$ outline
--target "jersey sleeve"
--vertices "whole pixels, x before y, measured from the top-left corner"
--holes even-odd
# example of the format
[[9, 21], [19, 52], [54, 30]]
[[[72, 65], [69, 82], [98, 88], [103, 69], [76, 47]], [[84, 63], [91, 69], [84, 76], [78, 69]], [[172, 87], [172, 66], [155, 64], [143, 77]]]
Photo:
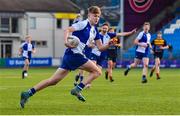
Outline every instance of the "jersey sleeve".
[[151, 45], [154, 45], [154, 39], [151, 43]]
[[150, 43], [151, 38], [151, 34], [149, 34], [147, 43], [150, 44], [151, 42]]
[[25, 43], [22, 43], [20, 46], [20, 48], [24, 48], [23, 47]]
[[102, 39], [101, 38], [99, 32], [96, 26], [95, 31], [96, 29], [96, 35], [94, 40]]
[[80, 21], [76, 23], [75, 23], [70, 27], [72, 27], [76, 30], [74, 31], [79, 31], [84, 29], [86, 27], [87, 23], [87, 21], [85, 19], [84, 21]]
[[136, 38], [136, 39], [140, 40], [142, 38], [143, 34], [143, 32], [140, 32]]
[[113, 38], [117, 36], [117, 34], [115, 33], [109, 33], [107, 34], [111, 37], [109, 38]]

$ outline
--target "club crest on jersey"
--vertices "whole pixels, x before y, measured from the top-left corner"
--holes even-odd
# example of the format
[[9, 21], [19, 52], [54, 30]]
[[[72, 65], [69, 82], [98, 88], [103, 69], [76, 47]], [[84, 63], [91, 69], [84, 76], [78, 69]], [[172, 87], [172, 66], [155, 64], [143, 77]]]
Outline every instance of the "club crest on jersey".
[[149, 9], [153, 2], [153, 0], [129, 0], [129, 3], [132, 9], [136, 12], [141, 13], [145, 12]]

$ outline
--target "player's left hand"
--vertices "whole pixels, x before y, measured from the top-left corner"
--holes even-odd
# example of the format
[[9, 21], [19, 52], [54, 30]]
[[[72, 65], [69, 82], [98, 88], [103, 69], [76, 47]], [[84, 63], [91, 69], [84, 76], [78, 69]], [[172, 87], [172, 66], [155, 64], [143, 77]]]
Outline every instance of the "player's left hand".
[[113, 39], [110, 39], [108, 43], [109, 46], [113, 46], [117, 44], [116, 43]]
[[122, 45], [120, 44], [116, 44], [114, 45], [120, 48]]
[[89, 45], [88, 43], [88, 47], [93, 48], [95, 47], [95, 44], [94, 43], [90, 43]]

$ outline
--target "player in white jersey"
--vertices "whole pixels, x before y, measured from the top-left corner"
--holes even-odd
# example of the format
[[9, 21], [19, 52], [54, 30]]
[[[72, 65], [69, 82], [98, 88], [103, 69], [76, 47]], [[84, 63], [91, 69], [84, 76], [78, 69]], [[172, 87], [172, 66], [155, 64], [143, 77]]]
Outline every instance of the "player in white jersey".
[[[89, 59], [90, 59], [90, 56], [92, 49], [95, 45], [94, 46], [94, 41], [93, 40], [89, 40], [87, 43], [87, 44], [84, 49], [83, 52], [85, 56]], [[79, 69], [79, 71], [77, 75], [76, 74], [75, 79], [74, 86], [75, 86], [79, 83], [83, 81], [84, 77], [84, 71], [81, 69]], [[79, 13], [75, 19], [74, 18], [73, 24], [78, 23], [80, 21], [82, 21], [82, 17]]]
[[139, 64], [141, 60], [143, 61], [143, 65], [142, 78], [142, 83], [146, 83], [147, 82], [147, 78], [145, 77], [147, 77], [148, 67], [149, 61], [148, 54], [149, 46], [151, 50], [152, 48], [152, 47], [150, 43], [151, 36], [149, 32], [150, 28], [150, 24], [149, 22], [145, 22], [143, 26], [143, 32], [142, 30], [134, 41], [134, 43], [136, 46], [136, 55], [134, 61], [135, 62], [129, 65], [131, 66], [128, 66], [124, 73], [125, 77], [127, 75], [130, 70], [130, 69], [135, 67]]
[[[88, 72], [89, 72], [88, 78], [79, 84], [71, 90], [71, 94], [78, 98], [79, 100], [84, 102], [85, 98], [82, 96], [81, 92], [86, 85], [91, 82], [102, 74], [101, 70], [90, 60], [89, 60], [84, 56], [83, 51], [89, 39], [93, 39], [98, 47], [98, 49], [103, 51], [110, 47], [110, 43], [105, 46], [103, 46], [99, 36], [99, 33], [96, 26], [99, 21], [100, 16], [101, 12], [100, 8], [96, 6], [93, 6], [88, 9], [88, 19], [79, 22], [74, 24], [66, 29], [64, 35], [64, 39], [65, 45], [67, 48], [64, 55], [61, 66], [60, 66], [54, 74], [48, 79], [42, 81], [28, 90], [29, 91], [21, 92], [21, 97], [20, 104], [23, 109], [25, 107], [24, 106], [28, 99], [32, 96], [37, 92], [49, 86], [55, 85], [65, 77], [67, 76], [67, 75], [71, 70], [82, 69]], [[75, 47], [68, 43], [67, 39], [68, 37], [71, 33], [80, 39], [80, 42], [77, 47]]]
[[35, 53], [36, 50], [35, 49], [34, 43], [33, 45], [31, 41], [32, 41], [32, 40], [31, 36], [27, 36], [26, 39], [27, 40], [23, 43], [21, 45], [19, 49], [19, 55], [22, 56], [23, 60], [24, 58], [24, 65], [22, 73], [22, 79], [23, 79], [28, 76], [28, 72], [30, 61], [32, 57], [32, 54]]

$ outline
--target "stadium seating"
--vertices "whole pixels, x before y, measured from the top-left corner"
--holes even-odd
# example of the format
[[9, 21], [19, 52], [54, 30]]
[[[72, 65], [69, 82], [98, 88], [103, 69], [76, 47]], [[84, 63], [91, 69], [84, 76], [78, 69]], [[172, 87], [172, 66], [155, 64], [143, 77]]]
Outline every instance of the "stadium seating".
[[[162, 28], [161, 30], [163, 33], [163, 37], [167, 42], [168, 44], [173, 46], [172, 54], [173, 58], [173, 59], [177, 59], [180, 58], [180, 16], [176, 16], [176, 18], [175, 18]], [[135, 46], [130, 48], [123, 54], [123, 58], [126, 59], [133, 59], [135, 55]], [[169, 51], [167, 50], [165, 50], [164, 55], [165, 56], [162, 58], [167, 59], [169, 58]], [[156, 34], [152, 34], [152, 38], [151, 40], [155, 39], [157, 35]], [[150, 59], [151, 58], [154, 56], [150, 55]]]

